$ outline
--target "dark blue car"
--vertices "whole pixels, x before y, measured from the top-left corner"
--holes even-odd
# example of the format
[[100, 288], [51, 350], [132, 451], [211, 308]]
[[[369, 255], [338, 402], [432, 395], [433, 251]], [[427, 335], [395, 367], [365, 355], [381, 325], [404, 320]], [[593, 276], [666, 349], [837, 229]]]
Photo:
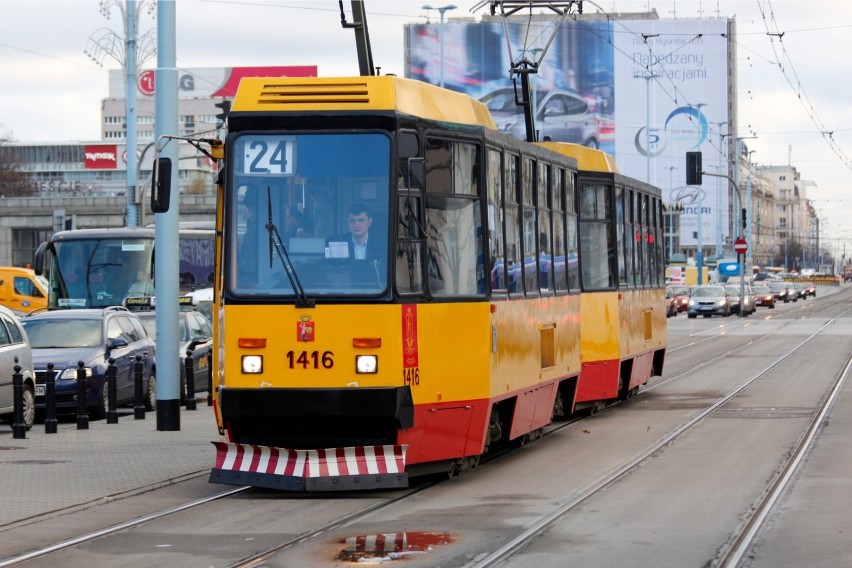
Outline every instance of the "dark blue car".
[[109, 307], [101, 309], [52, 310], [32, 313], [20, 320], [31, 342], [36, 381], [36, 409], [43, 410], [45, 406], [45, 380], [48, 364], [53, 362], [55, 374], [56, 412], [77, 410], [77, 370], [79, 361], [83, 361], [86, 377], [86, 406], [96, 419], [104, 417], [108, 406], [108, 383], [106, 376], [109, 359], [114, 359], [116, 368], [117, 401], [119, 405], [134, 401], [134, 363], [137, 355], [142, 356], [144, 405], [147, 411], [154, 410], [156, 402], [156, 380], [155, 343], [136, 316], [123, 307]]

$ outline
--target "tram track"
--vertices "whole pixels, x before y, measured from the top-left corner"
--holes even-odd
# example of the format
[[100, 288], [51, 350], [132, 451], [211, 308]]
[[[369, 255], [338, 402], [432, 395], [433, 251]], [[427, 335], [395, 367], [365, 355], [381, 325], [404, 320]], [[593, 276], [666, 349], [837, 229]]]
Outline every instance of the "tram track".
[[[497, 565], [511, 557], [549, 529], [555, 523], [565, 515], [630, 475], [656, 454], [661, 451], [778, 366], [817, 337], [826, 329], [852, 310], [848, 308], [842, 313], [834, 317], [790, 350], [728, 392], [687, 421], [668, 433], [615, 471], [595, 481], [576, 493], [558, 500], [555, 507], [527, 523], [524, 530], [506, 541], [503, 545], [486, 555], [467, 565], [466, 568], [485, 568]], [[850, 358], [840, 378], [832, 385], [831, 394], [814, 414], [810, 426], [796, 450], [792, 452], [779, 475], [771, 483], [772, 488], [753, 509], [753, 513], [743, 525], [735, 531], [730, 543], [725, 546], [718, 563], [714, 562], [713, 566], [735, 567], [747, 550], [770, 510], [793, 476], [804, 454], [813, 442], [817, 430], [838, 391], [840, 385], [849, 372]]]
[[[554, 509], [527, 525], [527, 529], [511, 539], [492, 553], [469, 564], [464, 568], [483, 568], [497, 565], [534, 539], [565, 514], [581, 505], [602, 491], [626, 477], [653, 456], [728, 402], [818, 336], [820, 332], [851, 311], [852, 307], [834, 317], [783, 356], [778, 358], [733, 390], [727, 393], [713, 404], [684, 424], [672, 431], [618, 470], [588, 486], [581, 491], [559, 501]], [[406, 495], [399, 498], [347, 517], [306, 533], [238, 563], [231, 565], [236, 568], [250, 568], [263, 565], [272, 559], [311, 540], [347, 526], [352, 525], [384, 508], [401, 503], [411, 495]], [[774, 335], [779, 329], [774, 329], [770, 333], [720, 353], [711, 360], [684, 370], [663, 380], [671, 381], [701, 369], [713, 361], [721, 359], [753, 346], [756, 342]], [[581, 425], [584, 415], [552, 425], [544, 430], [542, 438], [552, 436], [565, 429]], [[500, 458], [511, 455], [511, 452], [501, 452], [483, 461], [482, 465], [499, 463]], [[817, 306], [817, 311], [830, 310], [841, 304], [849, 304], [843, 300]], [[783, 327], [794, 324], [800, 318], [794, 318]], [[427, 487], [438, 486], [437, 482]]]
[[[649, 459], [780, 364], [788, 357], [806, 345], [832, 324], [852, 311], [851, 305], [840, 314], [835, 316], [789, 351], [785, 356], [777, 358], [688, 421], [668, 433], [616, 471], [587, 485], [580, 491], [555, 500], [556, 506], [529, 524], [513, 538], [506, 538], [504, 545], [485, 555], [479, 555], [471, 566], [493, 566], [511, 557], [566, 514], [629, 475]], [[396, 492], [388, 498], [351, 512], [331, 518], [282, 542], [234, 562], [233, 566], [260, 566], [274, 558], [331, 534], [337, 530], [356, 525], [368, 517], [395, 506], [405, 506], [407, 499], [426, 490], [441, 487], [439, 482], [422, 484], [402, 493]], [[16, 565], [38, 557], [46, 557], [63, 550], [144, 525], [151, 524], [180, 512], [193, 509], [243, 493], [250, 488], [240, 487], [210, 497], [143, 516], [27, 553], [0, 563], [0, 568]], [[771, 502], [768, 493], [764, 500], [765, 505], [756, 506], [752, 521], [744, 523], [739, 535], [726, 546], [731, 550], [720, 555], [718, 566], [735, 566], [740, 550], [747, 550], [766, 517], [774, 502], [794, 473], [793, 466], [789, 465], [783, 470], [793, 472], [779, 474], [776, 495]], [[718, 354], [715, 360], [723, 359], [777, 333], [780, 328], [776, 328], [765, 335]], [[841, 298], [836, 301], [807, 305], [817, 313], [841, 306], [849, 306], [849, 302]], [[563, 422], [545, 432], [546, 437], [583, 421], [579, 419]], [[670, 381], [703, 368], [706, 364], [694, 366], [664, 379]], [[500, 463], [499, 455], [488, 462], [495, 465]], [[820, 425], [821, 417], [815, 417], [811, 424]], [[641, 394], [657, 387], [658, 383], [642, 390]], [[783, 326], [791, 325], [801, 318], [796, 317]], [[849, 362], [842, 376], [848, 374]], [[783, 477], [788, 479], [782, 485]]]
[[715, 567], [730, 568], [738, 567], [748, 553], [761, 529], [765, 527], [770, 514], [803, 466], [806, 456], [818, 439], [818, 435], [825, 422], [827, 415], [835, 403], [842, 387], [852, 370], [852, 356], [850, 356], [843, 369], [814, 413], [807, 428], [796, 446], [791, 452], [790, 457], [780, 473], [770, 485], [769, 489], [752, 509], [751, 513], [722, 549], [718, 557], [710, 565]]
[[195, 508], [243, 492], [251, 487], [236, 487], [211, 496], [165, 509], [91, 532], [46, 546], [0, 561], [0, 568], [5, 568], [13, 566], [85, 543], [167, 517], [183, 511]]

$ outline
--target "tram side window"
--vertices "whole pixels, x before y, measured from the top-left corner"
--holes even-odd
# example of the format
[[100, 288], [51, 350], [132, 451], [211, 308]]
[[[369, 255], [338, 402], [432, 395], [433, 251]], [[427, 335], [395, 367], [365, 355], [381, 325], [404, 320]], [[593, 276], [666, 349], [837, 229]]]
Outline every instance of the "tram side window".
[[552, 261], [553, 250], [551, 226], [550, 191], [549, 185], [551, 165], [538, 162], [538, 173], [536, 177], [538, 184], [537, 190], [539, 247], [538, 256], [539, 285], [542, 292], [552, 292], [554, 289]]
[[565, 198], [564, 177], [565, 173], [563, 169], [554, 167], [551, 171], [551, 202], [553, 226], [552, 275], [553, 273], [554, 290], [558, 292], [567, 292], [567, 266], [565, 226]]
[[480, 204], [478, 198], [479, 184], [478, 175], [479, 146], [459, 141], [432, 138], [427, 140], [426, 151], [427, 190], [426, 209], [427, 263], [428, 285], [433, 296], [438, 297], [473, 295], [485, 293], [485, 273]]
[[625, 225], [625, 252], [626, 274], [627, 282], [630, 288], [634, 288], [638, 283], [637, 271], [636, 268], [638, 260], [638, 250], [635, 234], [635, 218], [636, 212], [635, 199], [636, 193], [632, 190], [627, 190], [626, 197], [626, 211], [627, 215]]
[[615, 188], [616, 239], [618, 263], [618, 281], [620, 287], [627, 287], [627, 275], [625, 253], [625, 230], [624, 191], [623, 187], [619, 186]]
[[612, 269], [613, 265], [614, 245], [612, 241], [610, 226], [612, 218], [608, 196], [609, 187], [603, 184], [585, 184], [580, 187], [580, 238], [582, 281], [584, 290], [591, 290], [612, 289], [616, 283]]
[[575, 291], [580, 290], [579, 250], [578, 239], [578, 222], [576, 210], [576, 183], [575, 174], [569, 172], [565, 177], [566, 196], [565, 200], [566, 214], [566, 241], [568, 288]]
[[501, 153], [497, 150], [489, 149], [487, 156], [487, 165], [486, 182], [488, 195], [487, 208], [488, 251], [491, 286], [492, 290], [507, 290], [505, 247], [503, 231], [504, 219], [502, 204], [502, 168]]
[[657, 255], [659, 269], [658, 273], [657, 286], [661, 287], [665, 285], [665, 271], [664, 248], [665, 241], [664, 238], [664, 228], [663, 217], [662, 202], [659, 198], [655, 198], [655, 206], [654, 210], [656, 217], [656, 231], [657, 237], [655, 243], [655, 247]]
[[507, 287], [510, 294], [523, 292], [520, 256], [520, 208], [518, 202], [517, 175], [519, 166], [519, 157], [515, 155], [506, 155], [504, 174], [506, 249]]
[[649, 286], [652, 282], [651, 269], [654, 260], [650, 254], [648, 228], [647, 224], [648, 218], [647, 195], [641, 194], [639, 197], [640, 201], [639, 218], [639, 224], [637, 227], [641, 239], [642, 251], [642, 282], [643, 286]]
[[398, 249], [396, 255], [396, 289], [401, 294], [409, 294], [422, 292], [424, 288], [422, 274], [422, 263], [420, 242], [423, 223], [421, 217], [421, 198], [408, 195], [400, 195], [398, 203]]
[[535, 188], [536, 180], [535, 162], [529, 159], [524, 159], [522, 163], [522, 174], [521, 179], [523, 222], [522, 228], [523, 248], [523, 268], [525, 289], [527, 296], [536, 296], [539, 292], [537, 262], [536, 264], [538, 234], [534, 199], [536, 192]]
[[659, 285], [659, 276], [661, 268], [657, 251], [657, 225], [655, 211], [656, 200], [652, 196], [648, 196], [648, 221], [647, 225], [649, 257], [651, 260], [651, 279], [648, 285], [655, 287]]

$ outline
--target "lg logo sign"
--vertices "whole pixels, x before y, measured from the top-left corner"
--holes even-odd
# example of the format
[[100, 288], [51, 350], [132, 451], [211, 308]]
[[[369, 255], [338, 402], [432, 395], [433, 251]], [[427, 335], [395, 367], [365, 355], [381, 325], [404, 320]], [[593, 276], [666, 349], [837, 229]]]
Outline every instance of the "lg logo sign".
[[[153, 96], [155, 93], [155, 71], [151, 70], [146, 70], [139, 75], [138, 88], [141, 93], [146, 96]], [[194, 77], [190, 74], [185, 74], [179, 77], [179, 90], [184, 91], [194, 91]]]

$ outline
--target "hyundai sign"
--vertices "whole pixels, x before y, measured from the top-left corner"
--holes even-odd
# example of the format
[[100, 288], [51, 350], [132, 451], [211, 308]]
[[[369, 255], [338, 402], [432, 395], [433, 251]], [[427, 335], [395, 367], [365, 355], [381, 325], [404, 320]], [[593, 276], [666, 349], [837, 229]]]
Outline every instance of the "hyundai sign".
[[716, 265], [720, 276], [740, 276], [740, 263], [736, 262], [720, 262]]

